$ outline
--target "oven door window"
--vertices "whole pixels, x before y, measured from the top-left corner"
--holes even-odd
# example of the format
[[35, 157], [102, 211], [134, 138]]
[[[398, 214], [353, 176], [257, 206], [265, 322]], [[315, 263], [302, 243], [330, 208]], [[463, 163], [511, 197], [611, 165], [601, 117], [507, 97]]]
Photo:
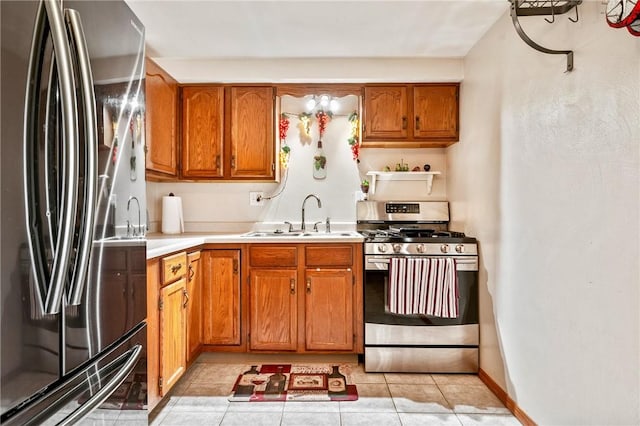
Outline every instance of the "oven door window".
[[368, 270], [365, 274], [365, 323], [418, 326], [428, 326], [474, 324], [478, 324], [478, 288], [477, 271], [458, 271], [459, 299], [459, 316], [455, 318], [444, 318], [420, 315], [400, 315], [389, 313], [387, 307], [388, 271], [384, 270]]

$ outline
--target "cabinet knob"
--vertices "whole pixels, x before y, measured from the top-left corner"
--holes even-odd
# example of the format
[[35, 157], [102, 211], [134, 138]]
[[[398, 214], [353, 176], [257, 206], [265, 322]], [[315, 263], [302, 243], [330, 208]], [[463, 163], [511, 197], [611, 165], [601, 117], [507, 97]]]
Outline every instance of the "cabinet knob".
[[234, 169], [236, 168], [235, 159], [235, 155], [232, 155], [231, 160], [231, 168]]
[[403, 116], [402, 119], [402, 128], [403, 130], [407, 129], [407, 121], [408, 121], [406, 116]]
[[291, 279], [290, 282], [290, 294], [295, 294], [295, 279]]
[[311, 293], [311, 278], [307, 278], [306, 285], [306, 289], [307, 293]]
[[415, 118], [415, 128], [416, 130], [420, 130], [420, 118], [421, 117], [417, 116]]

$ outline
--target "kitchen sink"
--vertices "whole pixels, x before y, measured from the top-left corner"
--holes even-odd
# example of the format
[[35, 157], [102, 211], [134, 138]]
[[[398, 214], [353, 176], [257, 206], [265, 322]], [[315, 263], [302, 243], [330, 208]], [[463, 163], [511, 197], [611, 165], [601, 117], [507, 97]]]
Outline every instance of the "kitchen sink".
[[243, 237], [256, 238], [288, 237], [315, 238], [325, 238], [348, 237], [356, 238], [361, 236], [356, 232], [332, 232], [328, 233], [322, 232], [305, 232], [261, 231], [254, 231], [242, 235]]
[[259, 232], [251, 232], [241, 235], [244, 237], [253, 237], [251, 238], [260, 237], [294, 237], [303, 235], [302, 232], [282, 232], [284, 231], [276, 232], [278, 231], [270, 232]]

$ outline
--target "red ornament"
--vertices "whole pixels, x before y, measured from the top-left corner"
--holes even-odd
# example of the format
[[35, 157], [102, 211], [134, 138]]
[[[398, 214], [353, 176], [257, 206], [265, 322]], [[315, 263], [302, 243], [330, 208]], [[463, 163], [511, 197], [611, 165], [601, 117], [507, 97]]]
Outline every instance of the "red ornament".
[[289, 119], [285, 113], [282, 113], [280, 117], [279, 124], [279, 132], [280, 140], [283, 141], [286, 139], [287, 131], [288, 133], [289, 123]]

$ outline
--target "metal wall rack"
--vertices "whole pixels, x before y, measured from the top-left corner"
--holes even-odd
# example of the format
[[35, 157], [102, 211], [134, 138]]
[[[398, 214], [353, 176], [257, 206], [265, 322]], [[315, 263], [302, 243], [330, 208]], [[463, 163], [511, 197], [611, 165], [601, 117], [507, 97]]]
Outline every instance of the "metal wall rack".
[[533, 48], [543, 53], [552, 54], [563, 54], [567, 56], [567, 62], [566, 73], [573, 70], [573, 50], [555, 50], [546, 48], [536, 43], [525, 33], [520, 24], [519, 20], [519, 16], [550, 16], [551, 19], [545, 17], [546, 22], [553, 23], [555, 20], [555, 16], [565, 14], [575, 8], [575, 18], [569, 17], [570, 22], [578, 22], [579, 18], [577, 6], [582, 3], [582, 0], [546, 0], [542, 1], [532, 0], [509, 0], [511, 4], [511, 12], [512, 21], [516, 31], [523, 41]]

